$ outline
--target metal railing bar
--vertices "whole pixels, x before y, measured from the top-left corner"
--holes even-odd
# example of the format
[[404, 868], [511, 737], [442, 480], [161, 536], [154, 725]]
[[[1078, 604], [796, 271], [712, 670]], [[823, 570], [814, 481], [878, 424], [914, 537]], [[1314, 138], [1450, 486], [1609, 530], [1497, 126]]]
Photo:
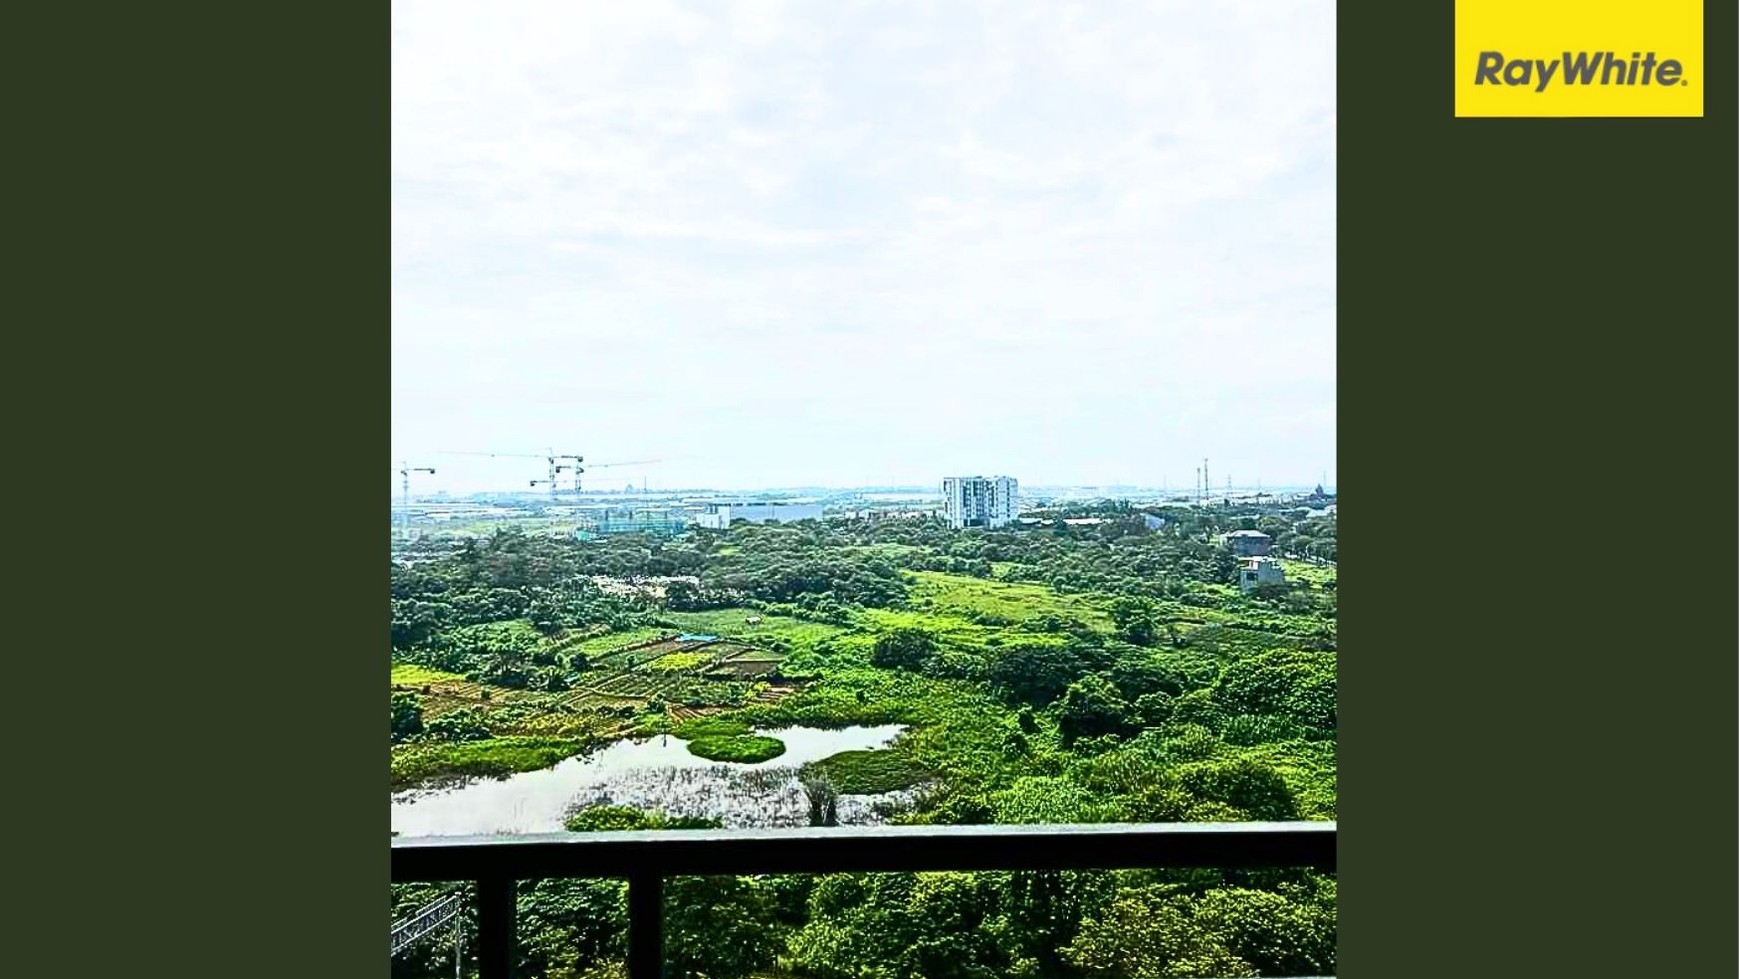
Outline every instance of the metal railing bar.
[[628, 973], [634, 979], [663, 976], [663, 881], [658, 875], [638, 874], [630, 877], [628, 889], [629, 938]]
[[687, 876], [795, 873], [1105, 869], [1145, 867], [1308, 867], [1332, 871], [1335, 861], [1336, 822], [1318, 822], [852, 827], [731, 830], [675, 830], [515, 836], [394, 838], [390, 874], [395, 882], [477, 880], [486, 877], [525, 879], [577, 877]]
[[479, 974], [484, 979], [506, 979], [511, 975], [515, 957], [516, 899], [517, 882], [515, 878], [495, 875], [481, 875], [477, 878], [478, 952]]

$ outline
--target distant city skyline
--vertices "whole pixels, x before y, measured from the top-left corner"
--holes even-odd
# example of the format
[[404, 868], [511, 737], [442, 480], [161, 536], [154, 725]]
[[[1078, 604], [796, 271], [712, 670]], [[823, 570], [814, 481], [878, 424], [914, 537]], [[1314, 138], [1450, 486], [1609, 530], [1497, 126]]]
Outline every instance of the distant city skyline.
[[402, 461], [438, 469], [413, 481], [414, 493], [512, 491], [543, 475], [541, 462], [444, 455], [444, 451], [582, 453], [591, 463], [659, 458], [658, 466], [588, 471], [585, 485], [750, 489], [787, 486], [939, 485], [944, 476], [1009, 474], [1027, 485], [1146, 485], [1188, 492], [1206, 455], [1212, 484], [1311, 486], [1335, 470], [1334, 5], [1327, 0], [1147, 6], [1021, 2], [850, 10], [831, 5], [535, 2], [501, 6], [399, 0], [393, 7], [392, 470]]
[[[913, 483], [813, 484], [734, 486], [695, 484], [647, 487], [645, 492], [653, 496], [687, 493], [795, 494], [808, 492], [825, 493], [880, 492], [926, 494], [941, 498], [941, 480], [934, 484]], [[1023, 497], [1046, 495], [1060, 491], [1129, 490], [1144, 493], [1164, 492], [1170, 495], [1191, 496], [1195, 487], [1144, 483], [1088, 482], [1084, 483], [1023, 483], [1019, 491]], [[420, 498], [443, 496], [458, 498], [480, 495], [549, 499], [548, 490], [520, 485], [481, 486], [459, 490], [435, 486], [423, 476], [413, 483], [413, 496]], [[1280, 493], [1303, 493], [1320, 486], [1333, 492], [1335, 485], [1332, 477], [1308, 482], [1244, 483], [1235, 480], [1231, 488], [1235, 493], [1244, 494], [1258, 490]], [[557, 496], [558, 503], [569, 503], [579, 498], [638, 495], [643, 490], [638, 481], [630, 491], [625, 483], [613, 484], [595, 483], [585, 486], [581, 497], [565, 489]], [[399, 500], [402, 488], [399, 476], [395, 472], [392, 493], [395, 503]], [[1223, 494], [1227, 489], [1224, 480], [1210, 489]]]

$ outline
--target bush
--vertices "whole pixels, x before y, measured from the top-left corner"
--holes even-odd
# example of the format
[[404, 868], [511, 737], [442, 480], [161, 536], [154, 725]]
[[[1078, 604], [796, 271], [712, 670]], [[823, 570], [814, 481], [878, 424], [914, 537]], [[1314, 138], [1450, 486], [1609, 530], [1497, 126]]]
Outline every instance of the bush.
[[656, 828], [659, 814], [647, 812], [629, 806], [609, 805], [595, 805], [571, 814], [563, 825], [571, 832], [595, 832], [640, 830]]
[[571, 832], [597, 832], [660, 829], [692, 829], [717, 828], [722, 824], [718, 820], [683, 816], [672, 817], [658, 811], [647, 811], [628, 806], [603, 804], [587, 807], [571, 813], [563, 825]]
[[1292, 719], [1265, 715], [1239, 715], [1227, 720], [1221, 730], [1221, 736], [1229, 744], [1248, 746], [1294, 740], [1304, 736], [1304, 729]]
[[909, 788], [926, 779], [930, 774], [926, 768], [898, 749], [872, 749], [840, 752], [805, 767], [805, 771], [824, 774], [840, 795], [877, 794]]
[[769, 760], [784, 754], [786, 748], [783, 742], [771, 737], [751, 735], [714, 735], [695, 738], [688, 742], [689, 753], [709, 760], [742, 763], [756, 763]]
[[461, 742], [487, 740], [491, 737], [491, 731], [483, 714], [472, 708], [461, 708], [428, 722], [426, 726], [427, 737], [437, 740], [451, 742]]
[[423, 713], [420, 699], [414, 694], [396, 691], [391, 694], [391, 741], [398, 742], [417, 734], [423, 730]]
[[872, 665], [886, 669], [920, 670], [936, 649], [936, 639], [926, 630], [914, 628], [901, 628], [880, 637], [876, 640], [871, 659]]

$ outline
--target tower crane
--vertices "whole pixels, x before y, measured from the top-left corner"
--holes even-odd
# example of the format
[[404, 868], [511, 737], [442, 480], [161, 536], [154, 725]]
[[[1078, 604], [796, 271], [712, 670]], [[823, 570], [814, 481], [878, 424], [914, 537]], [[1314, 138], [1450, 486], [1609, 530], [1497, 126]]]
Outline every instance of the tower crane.
[[[443, 454], [481, 456], [500, 458], [544, 459], [547, 467], [545, 478], [528, 480], [531, 487], [547, 486], [553, 503], [557, 501], [561, 492], [560, 475], [565, 472], [572, 472], [569, 491], [577, 495], [581, 489], [580, 475], [586, 471], [583, 455], [571, 453], [558, 453], [552, 448], [541, 454], [480, 452], [449, 452]], [[661, 460], [637, 460], [631, 461], [591, 464], [591, 468], [604, 468], [654, 464]]]
[[409, 525], [410, 521], [410, 481], [412, 473], [424, 473], [432, 475], [437, 471], [431, 467], [411, 467], [408, 462], [402, 462], [398, 471], [402, 478], [402, 522], [405, 536], [409, 539], [410, 533]]

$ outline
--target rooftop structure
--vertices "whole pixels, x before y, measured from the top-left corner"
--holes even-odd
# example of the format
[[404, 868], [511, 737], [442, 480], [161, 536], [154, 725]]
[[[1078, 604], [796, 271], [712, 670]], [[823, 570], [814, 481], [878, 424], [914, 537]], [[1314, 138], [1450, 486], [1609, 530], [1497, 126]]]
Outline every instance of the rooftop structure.
[[1268, 555], [1272, 546], [1272, 538], [1267, 534], [1253, 530], [1240, 530], [1223, 535], [1222, 541], [1234, 554], [1243, 557], [1261, 556]]
[[820, 520], [823, 516], [823, 506], [818, 503], [803, 501], [785, 501], [759, 502], [719, 502], [707, 503], [705, 511], [696, 518], [700, 526], [715, 529], [726, 529], [736, 520], [744, 520], [753, 523], [788, 522], [813, 519]]

